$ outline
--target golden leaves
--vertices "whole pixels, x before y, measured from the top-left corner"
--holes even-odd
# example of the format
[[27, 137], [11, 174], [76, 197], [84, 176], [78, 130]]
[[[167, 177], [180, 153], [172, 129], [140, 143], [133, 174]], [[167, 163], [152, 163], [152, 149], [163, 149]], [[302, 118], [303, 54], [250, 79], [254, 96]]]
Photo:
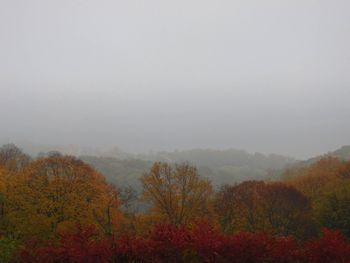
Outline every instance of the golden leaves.
[[196, 168], [188, 164], [184, 164], [172, 166], [166, 163], [155, 163], [149, 173], [144, 174], [141, 178], [141, 180], [143, 187], [143, 199], [150, 202], [154, 205], [153, 211], [158, 214], [170, 223], [177, 225], [187, 224], [193, 219], [204, 216], [208, 213], [209, 202], [212, 192], [212, 188], [211, 184], [208, 180], [200, 178]]
[[82, 224], [96, 224], [101, 223], [101, 230], [107, 231], [104, 227], [108, 220], [108, 232], [113, 229], [112, 224], [117, 224], [115, 219], [119, 206], [117, 198], [117, 192], [105, 182], [103, 176], [86, 164], [76, 158], [65, 156], [51, 156], [53, 157], [39, 159], [32, 162], [21, 172], [11, 177], [7, 184], [8, 190], [6, 194], [7, 201], [6, 210], [6, 231], [12, 231], [12, 235], [25, 239], [35, 237], [43, 239], [55, 234], [57, 229], [63, 229], [72, 225], [78, 222]]

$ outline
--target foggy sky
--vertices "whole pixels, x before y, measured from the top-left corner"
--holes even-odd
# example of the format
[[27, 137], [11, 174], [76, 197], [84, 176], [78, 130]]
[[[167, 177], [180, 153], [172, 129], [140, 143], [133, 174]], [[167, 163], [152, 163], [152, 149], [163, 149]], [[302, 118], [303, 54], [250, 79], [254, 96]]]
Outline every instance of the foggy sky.
[[350, 142], [350, 0], [211, 0], [28, 0], [0, 0], [0, 139], [14, 142], [24, 140], [42, 143], [77, 144], [95, 146], [117, 145], [127, 151], [167, 150], [197, 148], [237, 148], [268, 153], [274, 152], [299, 157], [306, 157], [332, 150]]

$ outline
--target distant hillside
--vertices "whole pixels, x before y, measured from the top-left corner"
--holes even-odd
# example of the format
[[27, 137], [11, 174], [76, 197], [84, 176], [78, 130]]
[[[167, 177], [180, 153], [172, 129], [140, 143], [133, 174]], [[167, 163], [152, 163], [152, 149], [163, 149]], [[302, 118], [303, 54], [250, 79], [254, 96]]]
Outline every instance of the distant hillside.
[[251, 154], [241, 150], [232, 149], [226, 150], [198, 149], [193, 150], [169, 152], [163, 152], [148, 154], [138, 155], [128, 159], [122, 159], [111, 157], [81, 156], [80, 158], [94, 167], [98, 170], [111, 182], [121, 186], [132, 185], [138, 187], [139, 185], [138, 179], [141, 175], [149, 170], [154, 161], [164, 161], [174, 163], [188, 162], [198, 167], [198, 169], [201, 175], [210, 179], [214, 185], [220, 185], [224, 183], [233, 183], [245, 180], [259, 179], [263, 179], [281, 172], [286, 166], [292, 164], [296, 161], [291, 158], [273, 154], [269, 155], [264, 155], [259, 153]]
[[40, 144], [31, 142], [24, 141], [14, 143], [26, 153], [33, 157], [42, 156], [49, 152], [59, 152], [65, 155], [80, 156], [107, 156], [122, 159], [132, 158], [132, 155], [125, 152], [123, 150], [116, 146], [103, 147], [99, 147], [83, 146], [75, 144]]
[[213, 167], [228, 166], [248, 166], [260, 169], [281, 169], [288, 164], [296, 161], [292, 158], [275, 154], [266, 155], [259, 153], [252, 154], [243, 150], [233, 149], [222, 150], [204, 149], [192, 149], [194, 150], [189, 150], [169, 152], [160, 152], [152, 154], [137, 156], [141, 159], [154, 160], [152, 161], [161, 160], [172, 162], [182, 162], [187, 161], [198, 166]]
[[85, 162], [91, 165], [106, 177], [109, 182], [114, 184], [118, 186], [124, 186], [122, 187], [132, 186], [139, 189], [139, 183], [138, 178], [144, 173], [148, 171], [151, 167], [153, 163], [152, 161], [149, 161], [137, 159], [120, 159], [112, 157], [81, 156], [79, 158]]
[[[119, 186], [126, 186], [130, 185], [140, 187], [138, 178], [144, 173], [148, 171], [154, 162], [161, 161], [176, 163], [188, 162], [197, 167], [201, 175], [210, 179], [214, 185], [220, 185], [226, 182], [230, 184], [247, 180], [259, 180], [278, 177], [285, 168], [296, 164], [295, 159], [281, 155], [273, 154], [267, 155], [259, 153], [249, 153], [243, 150], [233, 149], [222, 150], [206, 149], [198, 149], [168, 152], [159, 152], [134, 155], [123, 151], [117, 147], [84, 147], [76, 145], [45, 145], [23, 142], [18, 145], [33, 157], [42, 156], [49, 152], [57, 151], [63, 154], [74, 155], [93, 166], [105, 176], [109, 182], [113, 183]], [[350, 152], [348, 148], [348, 156], [350, 156]]]
[[332, 157], [344, 160], [350, 160], [350, 145], [345, 145], [347, 146], [342, 146], [342, 147], [334, 151], [318, 156], [311, 158], [305, 161], [301, 161], [297, 163], [297, 166], [303, 167], [304, 166], [308, 166], [314, 163], [323, 158], [328, 157]]

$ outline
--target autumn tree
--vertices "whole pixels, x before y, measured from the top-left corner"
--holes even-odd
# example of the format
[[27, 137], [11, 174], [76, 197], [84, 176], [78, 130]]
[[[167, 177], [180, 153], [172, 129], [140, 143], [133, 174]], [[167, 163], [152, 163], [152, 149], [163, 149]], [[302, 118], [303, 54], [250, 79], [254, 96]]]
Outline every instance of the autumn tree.
[[17, 176], [16, 181], [10, 186], [10, 190], [7, 197], [8, 201], [7, 214], [9, 224], [6, 229], [19, 238], [25, 238], [29, 236], [34, 236], [42, 238], [46, 238], [53, 234], [58, 230], [66, 229], [73, 226], [78, 222], [82, 224], [95, 224], [100, 225], [102, 230], [109, 233], [112, 231], [112, 225], [116, 223], [118, 213], [118, 205], [117, 192], [105, 182], [103, 176], [86, 164], [76, 158], [67, 156], [62, 157], [58, 156], [38, 159], [27, 166], [23, 173]]
[[340, 184], [335, 187], [331, 192], [326, 193], [320, 202], [318, 208], [316, 216], [322, 226], [331, 229], [339, 230], [350, 239], [350, 180], [346, 180]]
[[292, 180], [287, 181], [293, 185], [309, 198], [313, 203], [317, 203], [318, 199], [322, 198], [323, 194], [328, 191], [332, 189], [334, 185], [338, 184], [343, 178], [342, 174], [346, 172], [347, 166], [346, 162], [332, 157], [327, 157], [329, 158], [324, 158], [311, 165], [311, 166], [303, 170], [299, 176], [295, 176]]
[[218, 216], [220, 224], [225, 232], [246, 231], [266, 231], [282, 235], [288, 235], [292, 234], [300, 236], [305, 234], [306, 229], [312, 226], [311, 215], [311, 208], [306, 197], [293, 187], [280, 183], [265, 183], [261, 181], [248, 181], [232, 186], [227, 185], [222, 187], [216, 196], [214, 203], [214, 208]]
[[120, 205], [118, 192], [115, 186], [107, 184], [102, 186], [102, 191], [98, 196], [92, 210], [95, 219], [99, 226], [103, 229], [105, 234], [112, 235], [117, 229], [118, 224], [121, 217], [121, 214], [119, 210]]
[[220, 190], [216, 195], [214, 202], [214, 209], [219, 219], [220, 224], [225, 232], [233, 232], [239, 230], [253, 231], [258, 230], [258, 228], [261, 218], [259, 211], [261, 208], [261, 200], [259, 196], [259, 188], [263, 187], [264, 183], [259, 181], [246, 181], [244, 182], [233, 186], [227, 185], [222, 186]]
[[334, 158], [328, 157], [320, 160], [310, 166], [305, 168], [302, 173], [287, 182], [293, 185], [305, 195], [309, 198], [312, 208], [313, 216], [321, 228], [322, 227], [327, 227], [333, 229], [340, 229], [345, 235], [350, 236], [349, 228], [350, 224], [349, 218], [350, 212], [349, 208], [350, 194], [350, 162]]
[[176, 225], [181, 225], [186, 224], [195, 218], [196, 218], [208, 215], [208, 206], [212, 191], [211, 183], [207, 180], [200, 177], [196, 168], [188, 164], [178, 164], [173, 166], [167, 163], [155, 163], [149, 172], [144, 174], [141, 178], [143, 189], [143, 198], [153, 204], [153, 206], [155, 213], [170, 223]]
[[6, 191], [8, 179], [7, 172], [4, 168], [0, 168], [0, 226], [5, 214]]
[[262, 199], [263, 213], [262, 212], [263, 217], [267, 219], [267, 225], [273, 233], [284, 235], [293, 235], [302, 238], [309, 237], [317, 233], [313, 220], [311, 218], [311, 207], [308, 198], [294, 187], [280, 182], [275, 182], [273, 183], [265, 184], [260, 193], [260, 198]]
[[4, 167], [10, 171], [18, 171], [22, 170], [25, 166], [29, 164], [30, 160], [30, 158], [28, 155], [23, 153], [21, 149], [19, 149], [16, 145], [12, 144], [7, 144], [0, 147], [0, 167]]

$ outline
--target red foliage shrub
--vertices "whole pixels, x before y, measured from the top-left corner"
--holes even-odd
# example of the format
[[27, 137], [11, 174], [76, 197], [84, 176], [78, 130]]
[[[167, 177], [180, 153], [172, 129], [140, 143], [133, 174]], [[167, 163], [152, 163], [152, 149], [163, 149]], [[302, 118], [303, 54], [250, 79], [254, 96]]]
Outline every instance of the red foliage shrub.
[[321, 238], [307, 242], [302, 250], [302, 252], [305, 262], [316, 263], [325, 263], [323, 262], [331, 263], [346, 262], [350, 262], [350, 245], [343, 235], [338, 231], [332, 231], [325, 229], [323, 231], [323, 235]]
[[112, 247], [113, 247], [115, 262], [131, 262], [135, 261], [140, 262], [182, 262], [185, 251], [190, 247], [190, 234], [187, 228], [181, 227], [177, 227], [170, 225], [157, 225], [147, 237], [148, 238], [124, 235], [118, 239], [114, 239]]
[[149, 237], [150, 242], [153, 247], [153, 251], [156, 256], [157, 254], [157, 261], [162, 262], [180, 262], [182, 261], [185, 250], [189, 248], [191, 243], [191, 238], [188, 229], [181, 227], [177, 227], [169, 225], [161, 225], [156, 227]]
[[89, 226], [82, 228], [79, 224], [76, 229], [75, 233], [63, 234], [61, 235], [58, 243], [49, 242], [46, 246], [33, 249], [34, 248], [29, 248], [22, 252], [22, 262], [54, 263], [59, 262], [89, 263], [100, 263], [109, 262], [109, 259], [112, 255], [108, 240], [103, 240], [99, 239], [95, 226]]
[[199, 222], [191, 228], [177, 227], [170, 225], [160, 225], [156, 227], [146, 236], [123, 235], [118, 238], [99, 238], [93, 227], [79, 228], [73, 233], [62, 235], [57, 243], [49, 243], [44, 247], [28, 248], [21, 253], [21, 262], [66, 263], [129, 262], [171, 262], [175, 263], [184, 262], [218, 262], [251, 263], [260, 262], [265, 263], [290, 263], [294, 262], [307, 263], [350, 262], [350, 243], [338, 232], [324, 230], [322, 238], [299, 244], [293, 237], [278, 237], [263, 233], [240, 233], [232, 235], [225, 235], [205, 222]]
[[195, 254], [204, 262], [217, 262], [225, 253], [225, 242], [226, 240], [222, 234], [211, 226], [205, 222], [198, 222], [193, 228], [191, 232], [191, 239], [192, 243], [191, 246]]

